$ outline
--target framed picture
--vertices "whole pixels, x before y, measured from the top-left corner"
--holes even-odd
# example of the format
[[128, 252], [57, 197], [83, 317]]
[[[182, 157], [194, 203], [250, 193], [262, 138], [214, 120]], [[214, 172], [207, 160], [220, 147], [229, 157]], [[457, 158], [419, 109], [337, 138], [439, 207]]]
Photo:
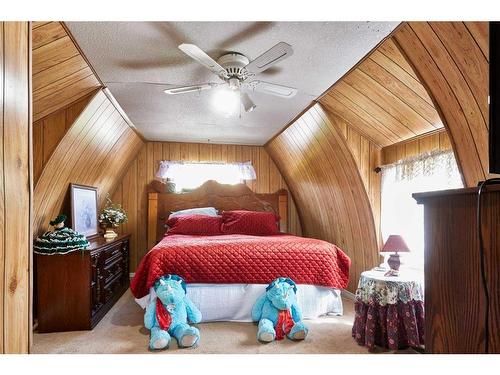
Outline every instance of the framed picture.
[[97, 188], [82, 185], [70, 184], [71, 216], [72, 229], [73, 229], [84, 235], [88, 238], [91, 238], [97, 236], [99, 227], [98, 218], [98, 209]]

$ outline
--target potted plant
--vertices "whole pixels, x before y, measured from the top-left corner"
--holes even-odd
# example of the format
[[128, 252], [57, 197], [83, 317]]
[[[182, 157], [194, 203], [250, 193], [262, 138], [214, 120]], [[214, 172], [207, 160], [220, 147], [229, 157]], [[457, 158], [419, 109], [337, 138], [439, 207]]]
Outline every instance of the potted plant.
[[106, 229], [104, 236], [104, 238], [109, 239], [113, 239], [117, 237], [117, 233], [112, 229], [117, 227], [128, 220], [127, 214], [123, 209], [120, 204], [113, 204], [108, 193], [106, 199], [106, 206], [102, 211], [99, 216], [99, 221]]

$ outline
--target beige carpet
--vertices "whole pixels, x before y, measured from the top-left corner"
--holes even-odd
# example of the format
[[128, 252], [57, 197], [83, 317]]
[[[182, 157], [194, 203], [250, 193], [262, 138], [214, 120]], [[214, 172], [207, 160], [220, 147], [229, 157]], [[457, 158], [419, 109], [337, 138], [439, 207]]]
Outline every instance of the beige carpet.
[[[156, 353], [194, 354], [199, 353], [219, 353], [223, 354], [232, 353], [246, 354], [267, 353], [290, 354], [295, 353], [315, 354], [324, 353], [368, 353], [367, 348], [357, 345], [351, 336], [351, 331], [353, 319], [353, 301], [344, 298], [344, 316], [338, 317], [324, 317], [306, 321], [309, 327], [309, 334], [304, 342], [294, 342], [287, 339], [267, 344], [260, 344], [256, 339], [257, 326], [251, 323], [220, 322], [199, 324], [201, 339], [197, 347], [189, 349], [179, 349], [174, 338], [168, 350]], [[143, 327], [143, 311], [135, 302], [129, 290], [117, 303], [92, 331], [84, 331], [42, 334], [34, 333], [33, 353], [100, 353], [114, 354], [123, 353], [148, 353], [149, 331]], [[414, 351], [409, 350], [398, 353], [410, 353]], [[378, 352], [393, 353], [389, 351], [378, 350]]]

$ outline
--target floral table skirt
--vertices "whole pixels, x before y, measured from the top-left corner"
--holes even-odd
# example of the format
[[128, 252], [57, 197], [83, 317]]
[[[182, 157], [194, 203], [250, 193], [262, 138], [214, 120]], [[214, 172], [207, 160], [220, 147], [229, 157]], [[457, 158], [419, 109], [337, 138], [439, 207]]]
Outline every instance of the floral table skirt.
[[355, 304], [355, 319], [352, 331], [352, 335], [358, 344], [366, 346], [371, 350], [376, 345], [395, 350], [410, 347], [418, 347], [424, 344], [424, 306], [423, 301], [412, 300], [405, 302], [399, 301], [394, 304], [388, 304], [382, 305], [376, 302], [364, 303], [358, 300]]

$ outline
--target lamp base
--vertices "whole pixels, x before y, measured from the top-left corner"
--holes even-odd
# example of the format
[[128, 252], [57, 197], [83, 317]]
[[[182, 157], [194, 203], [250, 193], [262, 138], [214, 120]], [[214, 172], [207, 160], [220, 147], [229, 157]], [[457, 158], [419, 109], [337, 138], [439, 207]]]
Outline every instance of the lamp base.
[[398, 271], [399, 271], [400, 266], [401, 262], [400, 261], [400, 257], [398, 253], [396, 252], [395, 254], [391, 254], [387, 262], [391, 270]]

